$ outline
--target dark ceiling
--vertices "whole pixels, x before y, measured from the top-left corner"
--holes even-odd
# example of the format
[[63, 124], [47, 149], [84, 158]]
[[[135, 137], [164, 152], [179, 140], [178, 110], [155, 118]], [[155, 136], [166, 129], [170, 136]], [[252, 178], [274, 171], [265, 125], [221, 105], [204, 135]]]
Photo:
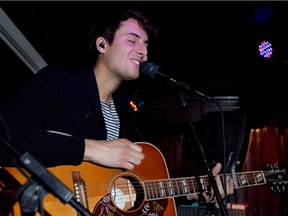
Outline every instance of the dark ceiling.
[[[86, 63], [88, 59], [88, 31], [94, 20], [101, 19], [104, 14], [110, 14], [114, 7], [133, 6], [143, 9], [159, 25], [160, 35], [158, 40], [150, 46], [150, 60], [161, 66], [161, 71], [179, 80], [184, 80], [193, 87], [214, 96], [221, 95], [234, 95], [239, 96], [242, 102], [242, 106], [256, 112], [266, 110], [286, 109], [288, 102], [286, 78], [285, 73], [287, 69], [287, 42], [288, 2], [242, 1], [147, 1], [139, 2], [127, 1], [123, 2], [119, 1], [79, 1], [17, 2], [1, 1], [0, 6], [40, 54], [48, 64], [57, 64], [71, 66]], [[33, 74], [15, 55], [4, 43], [0, 41], [1, 94], [1, 105], [5, 103]], [[167, 84], [160, 85], [157, 80], [151, 80], [141, 75], [138, 81], [132, 82], [131, 86], [149, 96], [169, 96], [174, 94], [175, 90]], [[270, 40], [273, 44], [274, 54], [269, 60], [259, 57], [257, 47], [261, 40]]]

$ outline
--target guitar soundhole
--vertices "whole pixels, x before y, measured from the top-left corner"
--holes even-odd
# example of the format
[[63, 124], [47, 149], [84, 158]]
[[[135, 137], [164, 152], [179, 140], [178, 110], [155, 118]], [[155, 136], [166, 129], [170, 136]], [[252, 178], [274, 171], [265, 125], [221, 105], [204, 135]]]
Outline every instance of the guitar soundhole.
[[118, 178], [112, 183], [110, 191], [111, 198], [115, 206], [120, 209], [124, 211], [132, 211], [139, 208], [142, 204], [144, 201], [144, 191], [142, 186], [137, 179], [131, 176], [121, 176]]

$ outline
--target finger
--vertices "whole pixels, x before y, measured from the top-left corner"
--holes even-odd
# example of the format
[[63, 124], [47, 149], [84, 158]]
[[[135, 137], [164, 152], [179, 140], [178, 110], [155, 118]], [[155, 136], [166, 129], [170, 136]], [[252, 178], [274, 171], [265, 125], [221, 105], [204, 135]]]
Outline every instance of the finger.
[[141, 146], [136, 144], [132, 144], [131, 147], [132, 149], [138, 152], [142, 152], [142, 147]]
[[135, 165], [140, 165], [141, 161], [142, 161], [142, 157], [138, 157], [130, 156], [129, 160], [128, 158], [128, 162], [129, 162]]
[[234, 193], [234, 182], [232, 178], [228, 179], [227, 185], [228, 184], [227, 188], [228, 192], [229, 195]]
[[187, 200], [198, 200], [199, 198], [198, 194], [194, 193], [196, 194], [190, 194], [186, 196], [187, 198]]
[[218, 190], [222, 199], [223, 197], [224, 199], [225, 195], [224, 190], [220, 176], [216, 176], [215, 178]]
[[202, 193], [202, 194], [205, 199], [206, 203], [207, 203], [211, 202], [214, 198], [214, 194], [209, 192], [205, 192], [207, 193]]
[[[234, 193], [234, 184], [233, 180], [229, 175], [226, 180], [226, 190], [227, 194], [224, 194], [223, 180], [224, 179], [220, 178], [220, 183], [218, 183], [218, 181], [217, 182], [218, 184], [217, 185], [218, 188], [221, 196], [223, 198], [225, 198], [225, 195], [230, 195]], [[220, 188], [220, 184], [221, 182], [222, 186]], [[215, 177], [217, 178], [220, 176]]]
[[[129, 156], [129, 159], [134, 160], [136, 161], [133, 161], [137, 164], [143, 160], [145, 156], [144, 153], [136, 151], [132, 151]], [[138, 160], [139, 162], [137, 162]]]
[[127, 162], [125, 163], [124, 163], [122, 167], [125, 169], [130, 170], [134, 169], [135, 165], [133, 163]]
[[219, 163], [218, 162], [212, 170], [212, 174], [213, 176], [217, 176], [220, 171], [222, 167], [223, 166]]

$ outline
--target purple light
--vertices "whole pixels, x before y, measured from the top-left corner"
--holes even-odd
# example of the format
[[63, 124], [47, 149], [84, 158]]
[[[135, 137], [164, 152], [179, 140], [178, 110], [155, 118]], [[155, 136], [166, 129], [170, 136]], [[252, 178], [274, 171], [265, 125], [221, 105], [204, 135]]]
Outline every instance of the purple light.
[[266, 41], [262, 41], [260, 45], [259, 44], [258, 49], [259, 51], [261, 56], [265, 58], [269, 58], [271, 57], [273, 52], [272, 45], [270, 42]]

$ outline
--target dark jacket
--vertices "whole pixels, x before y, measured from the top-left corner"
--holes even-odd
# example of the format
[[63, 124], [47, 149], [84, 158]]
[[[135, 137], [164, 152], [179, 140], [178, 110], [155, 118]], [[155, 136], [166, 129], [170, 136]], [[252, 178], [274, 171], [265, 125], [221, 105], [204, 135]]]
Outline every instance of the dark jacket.
[[[46, 166], [53, 166], [67, 164], [74, 165], [78, 165], [82, 162], [84, 154], [84, 138], [88, 138], [100, 140], [106, 140], [106, 130], [103, 115], [102, 115], [98, 89], [92, 65], [74, 69], [66, 69], [56, 66], [48, 66], [40, 70], [25, 86], [14, 98], [1, 109], [0, 113], [5, 122], [8, 127], [12, 140], [12, 144], [23, 153], [28, 151], [42, 163]], [[120, 85], [113, 95], [114, 103], [120, 119], [120, 128], [119, 137], [137, 141], [136, 125], [133, 112], [123, 87]], [[7, 166], [12, 163], [9, 154], [0, 148], [0, 166]], [[51, 132], [51, 131], [65, 133], [73, 136], [68, 136]]]

